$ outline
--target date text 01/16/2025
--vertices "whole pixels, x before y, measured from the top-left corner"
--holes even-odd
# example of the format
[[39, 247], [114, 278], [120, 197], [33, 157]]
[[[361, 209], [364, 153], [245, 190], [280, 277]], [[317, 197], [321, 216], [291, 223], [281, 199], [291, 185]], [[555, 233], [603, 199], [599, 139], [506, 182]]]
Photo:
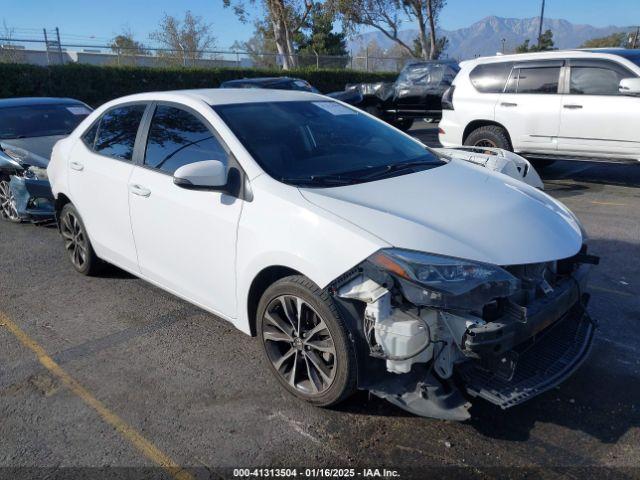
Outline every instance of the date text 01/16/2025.
[[381, 468], [366, 468], [360, 469], [348, 468], [344, 469], [340, 468], [307, 468], [303, 469], [289, 468], [242, 468], [233, 470], [233, 478], [250, 478], [261, 477], [265, 478], [274, 477], [294, 478], [299, 476], [305, 478], [354, 478], [358, 477], [365, 478], [400, 478], [400, 473], [396, 470]]

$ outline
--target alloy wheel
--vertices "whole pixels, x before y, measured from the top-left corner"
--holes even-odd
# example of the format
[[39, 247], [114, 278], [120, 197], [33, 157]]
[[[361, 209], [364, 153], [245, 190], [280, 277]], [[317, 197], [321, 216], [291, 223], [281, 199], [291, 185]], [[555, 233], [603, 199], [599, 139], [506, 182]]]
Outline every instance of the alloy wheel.
[[268, 357], [277, 373], [292, 387], [306, 396], [322, 395], [333, 383], [336, 372], [336, 348], [327, 324], [311, 305], [301, 298], [293, 295], [281, 295], [272, 300], [265, 311], [262, 324], [262, 333]]
[[73, 212], [68, 212], [62, 217], [60, 231], [65, 243], [65, 247], [73, 264], [77, 269], [82, 270], [87, 262], [89, 247], [88, 241], [83, 228], [78, 219]]
[[9, 182], [5, 180], [0, 180], [0, 209], [2, 216], [14, 222], [20, 222], [20, 217], [17, 211], [17, 205], [15, 197], [11, 190]]

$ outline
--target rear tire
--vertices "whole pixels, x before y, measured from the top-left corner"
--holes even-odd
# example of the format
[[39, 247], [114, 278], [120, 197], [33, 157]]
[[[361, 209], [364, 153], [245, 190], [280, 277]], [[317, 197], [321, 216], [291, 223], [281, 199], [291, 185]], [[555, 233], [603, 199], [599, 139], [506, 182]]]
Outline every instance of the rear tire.
[[471, 132], [464, 141], [464, 146], [470, 146], [494, 148], [499, 148], [512, 151], [512, 146], [506, 130], [496, 125], [490, 125], [486, 126], [480, 127]]
[[329, 406], [337, 404], [352, 394], [356, 388], [357, 366], [355, 349], [349, 339], [349, 333], [330, 295], [304, 276], [297, 275], [284, 278], [276, 282], [267, 289], [260, 300], [257, 311], [257, 332], [266, 360], [277, 379], [287, 391], [297, 397], [317, 406]]
[[67, 203], [62, 209], [60, 215], [60, 232], [63, 238], [66, 250], [72, 265], [77, 272], [87, 276], [91, 276], [99, 273], [103, 265], [102, 261], [95, 254], [83, 222], [79, 214], [75, 208], [71, 203]]

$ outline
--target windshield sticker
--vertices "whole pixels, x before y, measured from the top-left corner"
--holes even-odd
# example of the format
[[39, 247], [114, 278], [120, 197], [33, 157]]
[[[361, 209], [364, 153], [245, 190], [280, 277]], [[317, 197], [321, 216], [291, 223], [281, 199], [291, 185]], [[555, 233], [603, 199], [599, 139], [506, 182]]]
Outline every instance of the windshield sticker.
[[337, 116], [340, 115], [353, 115], [357, 114], [357, 112], [336, 102], [326, 101], [321, 102], [313, 102], [313, 104], [332, 114]]
[[66, 107], [67, 110], [74, 115], [88, 115], [92, 112], [86, 107], [84, 106], [73, 106], [69, 107]]

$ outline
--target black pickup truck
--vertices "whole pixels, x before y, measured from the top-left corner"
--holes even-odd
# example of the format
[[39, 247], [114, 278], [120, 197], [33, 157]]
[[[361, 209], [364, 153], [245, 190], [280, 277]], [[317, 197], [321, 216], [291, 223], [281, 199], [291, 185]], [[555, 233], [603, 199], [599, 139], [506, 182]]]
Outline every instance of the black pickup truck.
[[437, 120], [441, 118], [442, 112], [441, 99], [443, 94], [451, 84], [460, 69], [456, 61], [450, 60], [437, 60], [433, 61], [419, 61], [408, 63], [403, 69], [394, 83], [351, 84], [346, 86], [347, 91], [355, 90], [361, 93], [363, 97], [362, 104], [355, 105], [403, 130], [408, 130], [412, 125], [414, 120], [423, 118]]

